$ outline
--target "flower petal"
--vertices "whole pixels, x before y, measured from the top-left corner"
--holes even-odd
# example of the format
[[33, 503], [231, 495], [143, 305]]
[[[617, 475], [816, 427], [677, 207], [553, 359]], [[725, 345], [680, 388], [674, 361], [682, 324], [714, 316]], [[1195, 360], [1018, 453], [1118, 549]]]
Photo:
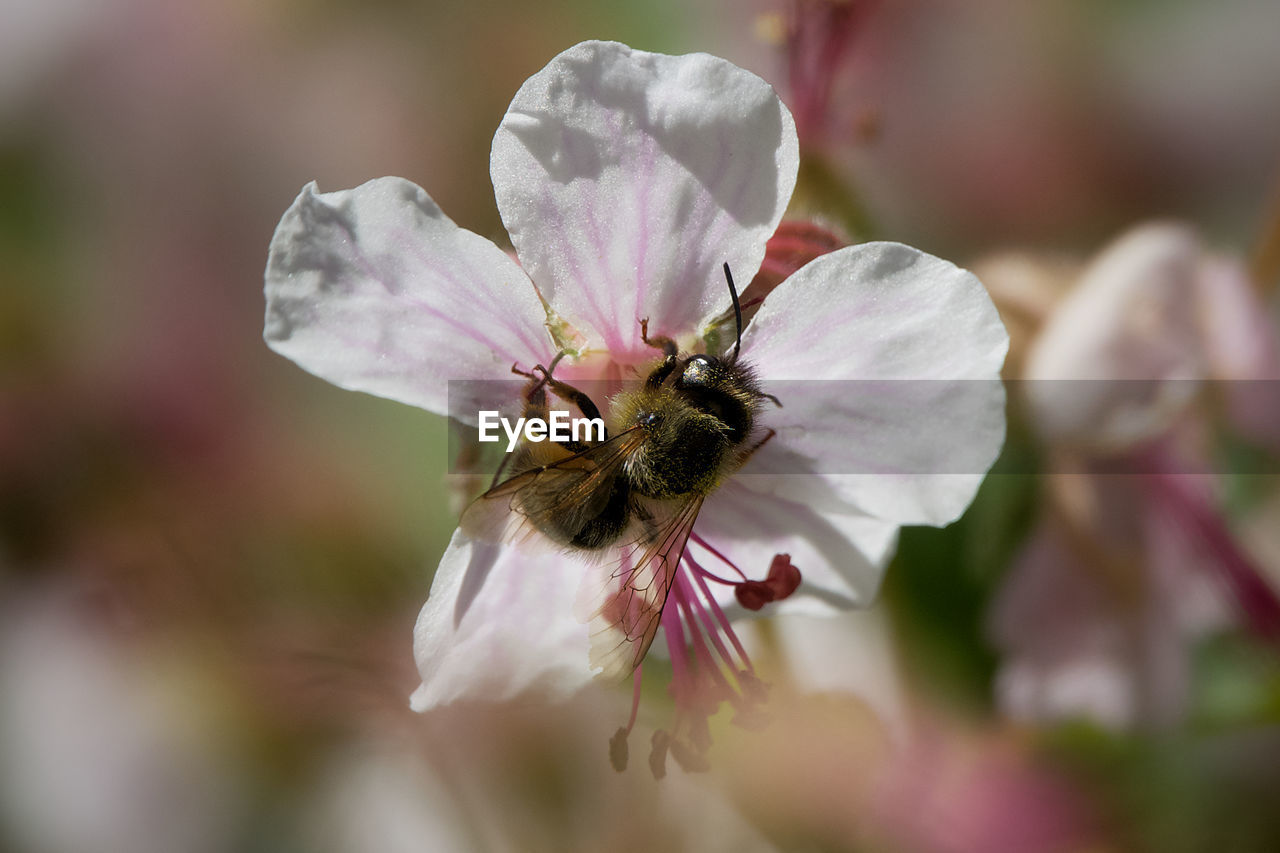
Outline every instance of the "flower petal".
[[751, 656], [773, 653], [781, 657], [790, 681], [801, 691], [811, 693], [846, 693], [863, 700], [896, 735], [905, 735], [905, 692], [895, 659], [893, 637], [886, 609], [878, 607], [866, 610], [842, 613], [835, 616], [784, 615], [770, 620], [766, 634], [759, 622], [734, 627]]
[[[509, 379], [512, 363], [544, 363], [555, 352], [544, 327], [546, 313], [523, 270], [491, 242], [452, 223], [421, 188], [400, 178], [381, 178], [354, 189], [321, 194], [309, 183], [284, 215], [273, 237], [265, 277], [267, 306], [264, 336], [269, 346], [311, 372], [342, 387], [374, 394], [444, 414], [448, 412], [447, 379]], [[469, 400], [453, 400], [456, 415], [496, 407]], [[496, 386], [472, 382], [464, 386], [473, 396]]]
[[1215, 379], [1222, 381], [1219, 386], [1232, 426], [1251, 441], [1274, 448], [1280, 447], [1280, 437], [1273, 426], [1280, 422], [1280, 347], [1280, 338], [1273, 320], [1243, 265], [1235, 259], [1211, 257], [1205, 260], [1197, 280], [1200, 309], [1210, 370]]
[[[763, 579], [775, 554], [790, 554], [792, 564], [800, 569], [802, 581], [797, 593], [762, 610], [769, 615], [784, 612], [816, 614], [831, 614], [854, 606], [867, 606], [875, 598], [884, 570], [897, 542], [897, 526], [857, 514], [825, 514], [812, 507], [753, 491], [732, 480], [707, 499], [694, 529], [697, 535], [734, 562], [751, 580]], [[719, 575], [726, 569], [694, 543], [689, 552], [706, 568]], [[729, 589], [718, 596], [727, 611], [743, 614]]]
[[651, 356], [640, 340], [638, 319], [648, 317], [653, 332], [673, 336], [690, 334], [729, 305], [721, 267], [726, 261], [745, 285], [760, 265], [766, 244], [790, 199], [798, 167], [798, 148], [793, 120], [768, 83], [724, 60], [704, 54], [669, 56], [636, 51], [618, 43], [584, 42], [558, 56], [519, 89], [495, 137], [490, 164], [498, 205], [520, 259], [551, 308], [619, 359], [629, 353]]
[[1211, 256], [1204, 259], [1196, 283], [1201, 321], [1204, 327], [1206, 353], [1214, 378], [1230, 380], [1280, 380], [1280, 341], [1267, 308], [1243, 264], [1238, 259]]
[[743, 356], [757, 368], [766, 391], [780, 398], [783, 408], [766, 410], [761, 422], [778, 433], [752, 457], [740, 478], [750, 488], [837, 510], [854, 510], [892, 522], [942, 524], [955, 519], [966, 507], [1004, 442], [1004, 391], [999, 376], [1009, 338], [985, 289], [971, 273], [917, 250], [896, 243], [870, 243], [831, 252], [805, 266], [773, 291], [743, 336]]
[[420, 614], [414, 632], [414, 654], [423, 682], [410, 699], [413, 710], [422, 711], [458, 700], [503, 701], [525, 693], [564, 699], [589, 682], [587, 627], [574, 619], [573, 608], [585, 564], [563, 554], [530, 552], [474, 541], [456, 530], [437, 570], [429, 597]]
[[1128, 646], [1129, 628], [1091, 569], [1080, 564], [1056, 523], [1041, 523], [1017, 558], [994, 601], [988, 619], [988, 634], [1003, 658], [996, 685], [998, 701], [1005, 713], [1017, 719], [1047, 720], [1084, 716], [1118, 729], [1130, 725], [1138, 713], [1139, 689]]
[[1197, 287], [1204, 250], [1196, 234], [1184, 226], [1158, 224], [1134, 228], [1102, 252], [1089, 266], [1072, 292], [1060, 303], [1029, 351], [1026, 368], [1027, 399], [1034, 424], [1047, 441], [1076, 444], [1095, 450], [1110, 451], [1128, 448], [1164, 430], [1185, 408], [1197, 390], [1194, 380], [1205, 374], [1205, 353], [1198, 327]]

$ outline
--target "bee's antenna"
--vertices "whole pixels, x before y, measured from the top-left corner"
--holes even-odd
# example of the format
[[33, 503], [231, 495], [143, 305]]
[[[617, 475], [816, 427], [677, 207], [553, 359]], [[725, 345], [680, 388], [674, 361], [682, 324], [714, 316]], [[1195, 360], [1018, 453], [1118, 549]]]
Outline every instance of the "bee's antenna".
[[735, 364], [740, 351], [742, 328], [742, 318], [740, 300], [730, 270], [728, 262], [725, 262], [723, 266], [724, 272], [729, 286], [734, 312], [736, 329], [735, 344], [732, 360]]

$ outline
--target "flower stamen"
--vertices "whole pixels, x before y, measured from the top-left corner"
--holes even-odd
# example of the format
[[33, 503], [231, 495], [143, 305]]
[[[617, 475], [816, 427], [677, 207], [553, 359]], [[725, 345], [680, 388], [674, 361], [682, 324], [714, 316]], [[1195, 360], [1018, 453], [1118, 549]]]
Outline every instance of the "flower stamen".
[[760, 610], [766, 603], [787, 598], [798, 588], [800, 581], [800, 571], [790, 563], [790, 556], [786, 554], [778, 554], [773, 558], [768, 575], [764, 581], [744, 581], [735, 587], [735, 596], [743, 607], [755, 611]]
[[633, 695], [631, 711], [626, 726], [620, 727], [610, 740], [610, 761], [616, 771], [621, 772], [626, 769], [629, 757], [629, 751], [627, 739], [637, 720], [641, 696], [641, 690], [643, 663], [635, 669], [633, 680]]
[[[656, 779], [665, 776], [668, 753], [687, 773], [709, 770], [707, 754], [712, 741], [709, 719], [727, 702], [734, 710], [734, 724], [756, 729], [768, 719], [758, 709], [767, 699], [768, 685], [756, 675], [754, 665], [716, 598], [708, 580], [733, 588], [740, 603], [752, 610], [788, 596], [799, 586], [800, 573], [786, 554], [774, 555], [765, 580], [750, 580], [734, 562], [694, 533], [689, 541], [708, 551], [743, 579], [730, 581], [707, 570], [687, 547], [672, 582], [661, 624], [671, 654], [672, 674], [668, 689], [676, 705], [670, 727], [654, 733], [649, 763]], [[620, 728], [609, 744], [615, 768], [625, 766], [625, 739], [635, 721], [636, 708], [633, 704], [632, 718], [626, 728]]]
[[[705, 579], [698, 575], [694, 564], [695, 571], [691, 572], [709, 602], [705, 607], [690, 590], [689, 597], [703, 627], [720, 657], [735, 670], [739, 668], [719, 635], [721, 630], [725, 631], [733, 643], [737, 638], [729, 627], [727, 620], [707, 589]], [[752, 666], [743, 648], [735, 643], [735, 649], [744, 669], [750, 671]], [[715, 617], [709, 612], [709, 608], [715, 611]], [[717, 621], [716, 616], [721, 617]]]
[[735, 563], [711, 545], [704, 539], [692, 530], [689, 537], [691, 541], [695, 542], [713, 555], [739, 575], [744, 581], [748, 578]]

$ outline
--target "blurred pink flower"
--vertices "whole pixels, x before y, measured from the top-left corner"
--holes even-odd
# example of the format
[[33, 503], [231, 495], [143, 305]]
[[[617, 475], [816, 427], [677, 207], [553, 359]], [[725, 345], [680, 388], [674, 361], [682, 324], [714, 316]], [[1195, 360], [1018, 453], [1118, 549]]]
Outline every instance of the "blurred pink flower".
[[1087, 849], [1094, 834], [1085, 800], [1064, 780], [1036, 765], [1014, 745], [990, 736], [965, 735], [939, 726], [937, 730], [920, 734], [908, 748], [894, 758], [879, 780], [869, 810], [872, 835], [887, 841], [893, 848], [931, 853], [1024, 853]]
[[[779, 689], [775, 703], [778, 719], [770, 729], [749, 738], [727, 738], [724, 764], [713, 771], [748, 815], [785, 849], [902, 850], [923, 853], [1020, 853], [1091, 849], [1100, 838], [1089, 801], [1070, 779], [1054, 771], [1007, 733], [971, 729], [917, 706], [910, 730], [890, 737], [872, 716], [837, 689], [822, 696], [798, 696]], [[839, 647], [830, 647], [831, 656], [840, 655]]]
[[[641, 338], [640, 317], [688, 351], [702, 349], [730, 306], [720, 271], [725, 262], [746, 281], [759, 267], [794, 186], [799, 152], [792, 118], [767, 83], [727, 62], [704, 54], [675, 57], [640, 52], [616, 43], [586, 42], [561, 54], [520, 88], [494, 138], [491, 168], [498, 204], [519, 261], [448, 219], [419, 187], [399, 178], [381, 178], [353, 190], [321, 194], [308, 185], [277, 227], [266, 272], [266, 339], [273, 349], [332, 382], [475, 422], [479, 409], [509, 409], [516, 401], [497, 383], [445, 381], [510, 379], [511, 365], [549, 364], [558, 351], [566, 352], [556, 376], [571, 381], [614, 380], [656, 358]], [[646, 596], [671, 596], [660, 625], [673, 654], [677, 747], [705, 745], [707, 716], [723, 700], [746, 709], [758, 699], [751, 667], [727, 623], [747, 579], [784, 571], [781, 554], [803, 572], [803, 582], [782, 606], [795, 612], [827, 613], [871, 600], [900, 524], [945, 524], [961, 514], [1003, 442], [1003, 389], [996, 380], [1008, 340], [984, 288], [971, 274], [904, 245], [878, 242], [831, 252], [804, 266], [770, 293], [742, 336], [742, 352], [768, 390], [783, 380], [939, 380], [896, 384], [904, 392], [855, 396], [796, 392], [761, 416], [777, 434], [749, 459], [750, 476], [738, 476], [708, 497], [680, 563], [669, 567]], [[503, 699], [534, 690], [563, 698], [593, 677], [589, 629], [571, 616], [579, 588], [596, 574], [584, 561], [473, 540], [459, 530], [443, 556], [415, 632], [415, 652], [423, 682], [411, 701], [419, 711], [461, 699]], [[702, 565], [725, 566], [742, 581], [725, 581]]]
[[845, 126], [831, 127], [835, 120], [847, 118], [833, 115], [833, 106], [842, 105], [833, 95], [850, 51], [866, 26], [867, 19], [875, 10], [878, 0], [792, 0], [786, 8], [784, 30], [781, 34], [789, 99], [802, 145], [811, 148], [848, 140], [852, 135]]
[[997, 678], [997, 698], [1004, 712], [1017, 719], [1042, 721], [1083, 717], [1112, 728], [1175, 724], [1185, 713], [1189, 684], [1189, 644], [1225, 622], [1225, 603], [1190, 535], [1136, 476], [1080, 474], [1060, 476], [1059, 489], [1082, 497], [1091, 506], [1085, 521], [1069, 521], [1054, 515], [1043, 520], [1015, 562], [993, 606], [991, 634], [1004, 659]]
[[1048, 513], [1013, 566], [993, 608], [989, 632], [1005, 659], [998, 676], [997, 697], [1007, 713], [1026, 720], [1084, 716], [1113, 727], [1175, 724], [1185, 711], [1189, 684], [1188, 644], [1228, 622], [1233, 604], [1257, 633], [1270, 637], [1280, 633], [1280, 602], [1239, 544], [1216, 506], [1215, 483], [1202, 442], [1208, 425], [1202, 411], [1207, 379], [1231, 380], [1216, 383], [1239, 430], [1258, 430], [1275, 404], [1274, 395], [1240, 394], [1254, 387], [1244, 380], [1273, 378], [1280, 367], [1274, 336], [1238, 263], [1209, 254], [1192, 231], [1176, 225], [1150, 225], [1132, 230], [1097, 257], [1052, 315], [1027, 356], [1026, 395], [1032, 421], [1049, 452]]

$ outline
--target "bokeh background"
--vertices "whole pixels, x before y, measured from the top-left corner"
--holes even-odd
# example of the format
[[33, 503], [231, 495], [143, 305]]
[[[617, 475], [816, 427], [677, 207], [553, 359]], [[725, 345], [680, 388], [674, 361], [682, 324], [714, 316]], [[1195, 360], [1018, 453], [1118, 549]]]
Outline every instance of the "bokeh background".
[[[1142, 475], [1187, 484], [1153, 462], [1129, 479], [1087, 480], [1099, 456], [1061, 455], [1014, 404], [1008, 449], [965, 519], [944, 530], [906, 529], [875, 609], [808, 630], [803, 643], [768, 625], [753, 638], [774, 683], [774, 723], [763, 733], [721, 727], [711, 773], [654, 780], [639, 766], [615, 776], [604, 747], [630, 697], [595, 691], [564, 707], [463, 708], [413, 716], [411, 628], [457, 515], [443, 419], [393, 403], [340, 391], [274, 355], [261, 343], [263, 265], [274, 224], [306, 181], [332, 191], [388, 174], [419, 182], [458, 224], [504, 242], [488, 178], [489, 140], [517, 86], [561, 50], [585, 38], [616, 39], [648, 51], [717, 53], [771, 80], [798, 114], [806, 158], [794, 213], [848, 239], [894, 238], [984, 272], [1015, 337], [1010, 377], [1092, 257], [1141, 222], [1177, 219], [1208, 258], [1235, 266], [1253, 301], [1226, 337], [1259, 341], [1249, 371], [1214, 378], [1273, 381], [1280, 254], [1280, 7], [1271, 0], [994, 0], [545, 2], [6, 0], [0, 3], [0, 848], [22, 851], [841, 850], [1273, 850], [1280, 847], [1280, 620], [1272, 591], [1280, 577], [1280, 504], [1274, 474], [1280, 427], [1264, 413], [1242, 428], [1224, 407], [1191, 402], [1173, 418], [1215, 474], [1160, 499]], [[1172, 504], [1175, 519], [1092, 527], [1060, 480], [1080, 470], [1093, 496], [1121, 497], [1105, 519]], [[1090, 593], [1025, 580], [1028, 564], [1111, 579]], [[1211, 619], [1181, 621], [1182, 602], [1207, 583], [1223, 605]], [[1020, 665], [1040, 678], [1051, 700], [1030, 703], [1013, 688]], [[1154, 346], [1191, 350], [1199, 344], [1156, 322]], [[1121, 668], [1112, 665], [1118, 635], [1139, 639]]]

